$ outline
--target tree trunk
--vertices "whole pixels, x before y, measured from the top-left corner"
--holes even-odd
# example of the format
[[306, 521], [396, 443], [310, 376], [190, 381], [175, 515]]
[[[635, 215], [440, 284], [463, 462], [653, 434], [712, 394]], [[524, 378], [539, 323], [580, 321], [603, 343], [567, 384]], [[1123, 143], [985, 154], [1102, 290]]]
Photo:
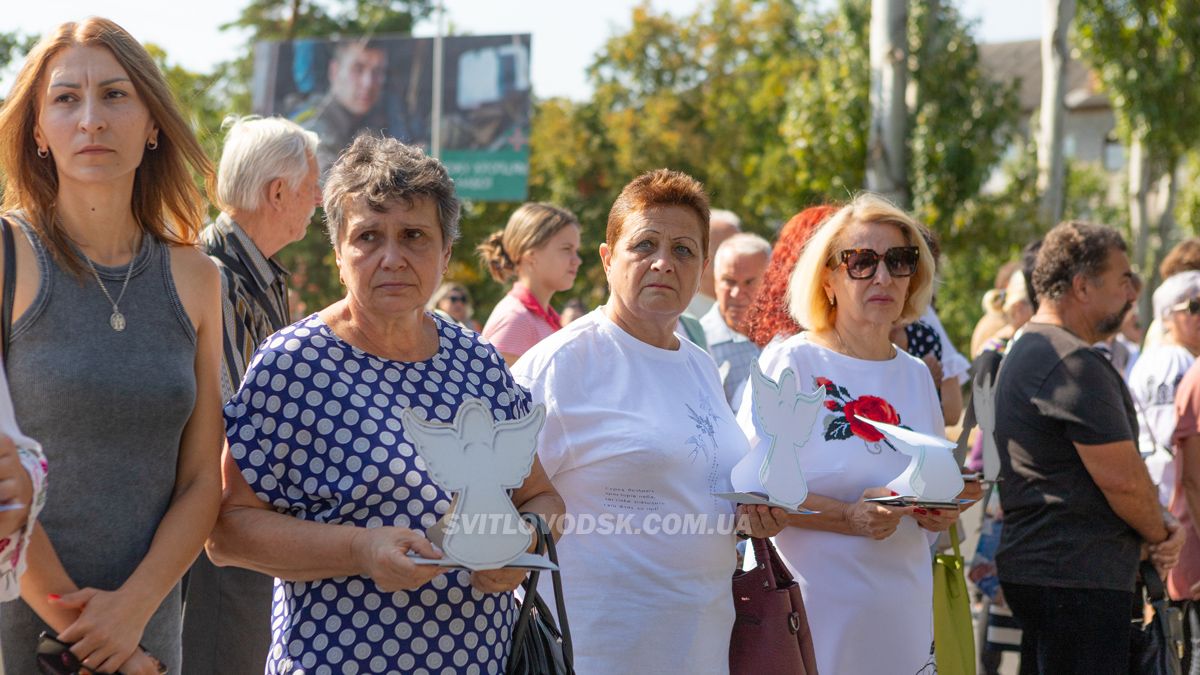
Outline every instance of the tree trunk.
[[[1149, 267], [1152, 263], [1153, 256], [1149, 251], [1151, 220], [1149, 216], [1149, 187], [1150, 183], [1149, 158], [1142, 132], [1135, 130], [1130, 143], [1128, 168], [1129, 172], [1128, 193], [1130, 226], [1132, 249], [1130, 259], [1148, 281], [1152, 281], [1153, 269]], [[1143, 317], [1152, 316], [1151, 293], [1143, 292], [1139, 299], [1139, 315]]]
[[285, 40], [290, 41], [295, 40], [300, 19], [302, 0], [292, 0], [291, 4], [290, 17], [287, 26]]
[[[921, 50], [918, 54], [909, 54], [910, 59], [915, 58], [914, 69], [919, 69], [926, 61], [941, 58], [946, 47], [946, 40], [939, 30], [940, 26], [940, 13], [943, 0], [926, 0], [925, 19], [922, 25], [917, 27], [921, 34], [919, 38]], [[906, 103], [910, 119], [914, 119], [924, 105], [927, 97], [925, 92], [921, 90], [919, 78], [913, 77], [908, 80], [907, 84]], [[911, 44], [910, 40], [906, 37], [906, 44]]]
[[1075, 9], [1075, 0], [1044, 0], [1043, 12], [1044, 22], [1041, 53], [1042, 87], [1037, 149], [1038, 169], [1038, 187], [1041, 197], [1038, 216], [1044, 226], [1051, 227], [1062, 219], [1065, 202], [1066, 167], [1063, 149], [1063, 135], [1065, 112], [1066, 65], [1069, 57], [1067, 34]]
[[907, 152], [907, 110], [905, 98], [907, 78], [907, 0], [873, 0], [870, 27], [870, 67], [871, 71], [870, 100], [872, 118], [869, 132], [866, 177], [868, 189], [880, 193], [904, 208], [908, 207]]
[[1158, 275], [1158, 268], [1162, 260], [1173, 245], [1176, 230], [1175, 211], [1178, 193], [1179, 160], [1170, 160], [1167, 169], [1157, 182], [1156, 191], [1161, 207], [1158, 217], [1156, 245], [1151, 247], [1149, 263], [1151, 267], [1142, 271], [1146, 282], [1146, 293], [1153, 291], [1161, 281]]

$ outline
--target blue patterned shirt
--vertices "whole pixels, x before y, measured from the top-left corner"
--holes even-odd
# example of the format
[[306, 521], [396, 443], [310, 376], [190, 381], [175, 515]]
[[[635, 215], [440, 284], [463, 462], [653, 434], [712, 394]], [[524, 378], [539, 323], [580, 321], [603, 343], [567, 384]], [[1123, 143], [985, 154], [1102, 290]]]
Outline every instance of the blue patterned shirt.
[[[530, 409], [529, 393], [515, 383], [497, 352], [471, 332], [436, 318], [441, 349], [430, 360], [409, 363], [378, 358], [345, 343], [315, 313], [271, 336], [257, 352], [235, 397], [224, 407], [231, 455], [257, 496], [281, 512], [316, 522], [363, 527], [391, 526], [427, 530], [448, 510], [450, 496], [433, 482], [402, 431], [400, 412], [408, 408], [425, 419], [449, 423], [467, 397], [483, 399], [498, 421], [523, 416]], [[382, 592], [370, 578], [356, 576], [297, 582], [276, 579], [272, 615], [272, 644], [265, 673], [353, 674], [358, 673], [502, 673], [515, 611], [511, 593], [483, 594], [471, 588], [469, 572], [453, 570], [415, 591]]]

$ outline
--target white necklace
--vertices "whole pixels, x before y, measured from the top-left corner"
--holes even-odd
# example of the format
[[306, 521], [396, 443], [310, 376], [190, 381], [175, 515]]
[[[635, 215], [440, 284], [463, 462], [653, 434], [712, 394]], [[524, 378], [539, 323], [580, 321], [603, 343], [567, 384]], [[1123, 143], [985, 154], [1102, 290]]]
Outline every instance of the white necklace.
[[126, 319], [119, 309], [119, 303], [125, 292], [130, 279], [136, 256], [136, 251], [130, 260], [125, 278], [116, 300], [114, 300], [104, 284], [95, 266], [88, 256], [80, 251], [104, 295], [112, 306], [112, 313], [109, 319], [109, 324], [114, 331], [121, 332], [126, 328]]

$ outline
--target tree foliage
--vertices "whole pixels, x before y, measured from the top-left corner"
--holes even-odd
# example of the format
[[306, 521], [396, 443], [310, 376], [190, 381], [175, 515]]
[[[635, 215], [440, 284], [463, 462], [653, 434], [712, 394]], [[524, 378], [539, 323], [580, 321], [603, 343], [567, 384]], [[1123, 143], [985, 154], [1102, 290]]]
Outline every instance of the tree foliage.
[[[667, 166], [690, 173], [705, 182], [715, 205], [736, 211], [751, 229], [767, 234], [793, 214], [814, 203], [845, 200], [863, 186], [869, 111], [868, 46], [869, 0], [844, 0], [832, 8], [804, 0], [715, 0], [686, 17], [674, 17], [642, 5], [633, 11], [630, 30], [611, 36], [588, 70], [595, 92], [586, 102], [543, 101], [538, 104], [532, 142], [531, 197], [557, 202], [580, 213], [585, 226], [585, 249], [600, 242], [604, 215], [623, 184], [646, 169]], [[979, 221], [962, 217], [1001, 157], [1015, 127], [1017, 108], [1013, 87], [994, 84], [982, 72], [971, 28], [950, 4], [934, 3], [910, 14], [910, 80], [917, 96], [911, 115], [910, 179], [915, 212], [943, 236], [948, 257], [973, 257], [979, 241], [993, 235]], [[972, 270], [969, 284], [944, 288], [940, 306], [969, 306], [960, 323], [949, 322], [955, 336], [968, 336], [979, 293], [991, 283]], [[503, 221], [496, 212], [491, 221], [498, 227]], [[587, 288], [602, 279], [592, 273]]]
[[[1188, 152], [1200, 146], [1200, 117], [1194, 113], [1200, 103], [1200, 84], [1194, 76], [1200, 61], [1200, 0], [1079, 0], [1076, 21], [1078, 41], [1088, 62], [1097, 73], [1113, 105], [1118, 134], [1129, 148], [1128, 218], [1132, 243], [1131, 258], [1146, 278], [1149, 289], [1157, 285], [1157, 268], [1175, 233], [1174, 208], [1180, 165]], [[1150, 185], [1157, 180], [1161, 205], [1156, 224], [1152, 222], [1149, 199]], [[1143, 313], [1150, 311], [1149, 292], [1140, 299]]]
[[1097, 71], [1114, 107], [1118, 133], [1127, 142], [1139, 134], [1158, 160], [1175, 160], [1194, 147], [1200, 139], [1200, 117], [1195, 112], [1200, 105], [1200, 85], [1194, 77], [1200, 58], [1200, 0], [1078, 0], [1077, 29], [1078, 42], [1091, 66]]
[[[597, 249], [604, 236], [608, 211], [620, 188], [642, 171], [665, 166], [691, 173], [706, 184], [715, 206], [736, 211], [752, 231], [768, 234], [793, 214], [815, 203], [844, 201], [863, 186], [869, 113], [868, 44], [870, 0], [709, 0], [684, 17], [657, 11], [647, 2], [632, 10], [630, 28], [610, 35], [587, 70], [594, 91], [587, 100], [535, 99], [530, 145], [530, 200], [554, 202], [575, 211], [583, 225], [583, 265], [575, 289], [559, 297], [580, 296], [594, 306], [607, 293]], [[914, 212], [941, 235], [947, 263], [938, 305], [953, 336], [964, 340], [977, 313], [977, 299], [997, 265], [1023, 243], [1028, 221], [1020, 208], [1027, 182], [1016, 169], [1004, 195], [981, 195], [981, 188], [1008, 144], [1017, 112], [1012, 88], [993, 84], [981, 71], [972, 28], [949, 2], [915, 3], [909, 17], [910, 178]], [[227, 112], [249, 113], [253, 44], [261, 40], [360, 34], [405, 34], [433, 9], [433, 0], [250, 0], [237, 19], [224, 28], [246, 33], [246, 48], [209, 74], [192, 73], [172, 65], [161, 51], [155, 53], [215, 161], [219, 155], [221, 119]], [[463, 238], [456, 247], [448, 275], [468, 284], [483, 315], [506, 290], [483, 274], [473, 250], [486, 235], [504, 225], [517, 203], [474, 203], [464, 208]], [[307, 309], [317, 309], [340, 295], [329, 243], [315, 222], [307, 237], [280, 254]], [[980, 247], [999, 251], [992, 257], [978, 254]]]
[[[961, 204], [977, 196], [1015, 136], [1018, 106], [1015, 86], [993, 82], [981, 69], [977, 44], [957, 9], [948, 3], [914, 3], [910, 30], [911, 76], [919, 93], [912, 118], [910, 185], [914, 212], [943, 236], [953, 235], [953, 216]], [[978, 234], [966, 226], [967, 233]]]

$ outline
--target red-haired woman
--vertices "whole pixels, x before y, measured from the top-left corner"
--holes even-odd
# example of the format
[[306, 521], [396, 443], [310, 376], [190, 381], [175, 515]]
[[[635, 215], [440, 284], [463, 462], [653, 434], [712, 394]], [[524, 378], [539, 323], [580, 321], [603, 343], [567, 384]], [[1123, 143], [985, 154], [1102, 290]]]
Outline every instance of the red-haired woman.
[[838, 210], [836, 206], [818, 205], [807, 208], [793, 216], [781, 229], [771, 254], [771, 261], [765, 273], [756, 302], [752, 304], [747, 317], [747, 337], [761, 348], [765, 346], [778, 336], [782, 339], [798, 333], [801, 329], [792, 317], [787, 306], [787, 290], [792, 271], [808, 239], [820, 224]]
[[[607, 303], [534, 346], [514, 366], [513, 375], [547, 409], [537, 454], [578, 527], [565, 531], [558, 549], [573, 632], [576, 670], [581, 673], [638, 672], [727, 673], [729, 640], [735, 614], [728, 590], [735, 564], [734, 507], [710, 494], [730, 489], [730, 470], [749, 449], [727, 403], [713, 359], [695, 345], [674, 333], [677, 322], [699, 287], [709, 245], [709, 201], [700, 183], [683, 173], [662, 169], [641, 175], [624, 188], [611, 209], [600, 254], [611, 293]], [[756, 535], [770, 536], [782, 529], [787, 515], [781, 510], [742, 506]], [[708, 523], [698, 528], [682, 526], [683, 519]], [[631, 611], [613, 612], [617, 604]]]

